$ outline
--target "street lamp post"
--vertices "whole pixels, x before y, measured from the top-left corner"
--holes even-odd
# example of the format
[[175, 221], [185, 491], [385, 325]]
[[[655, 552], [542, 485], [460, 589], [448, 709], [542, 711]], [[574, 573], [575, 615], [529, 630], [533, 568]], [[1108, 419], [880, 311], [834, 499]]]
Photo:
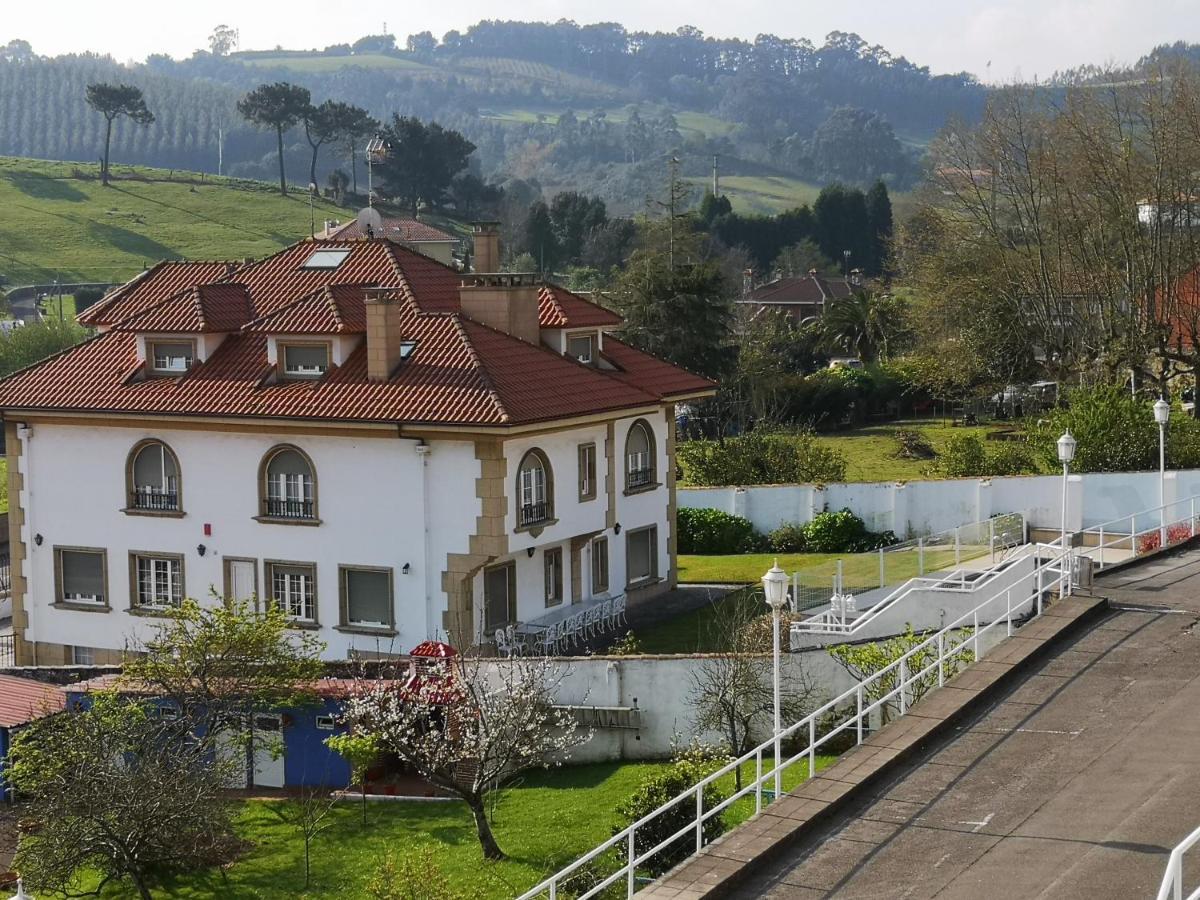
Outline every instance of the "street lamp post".
[[1160, 548], [1165, 548], [1167, 543], [1165, 501], [1165, 433], [1170, 413], [1170, 404], [1161, 398], [1154, 403], [1153, 409], [1154, 417], [1159, 429], [1160, 469], [1159, 489], [1160, 511]]
[[1070, 556], [1067, 541], [1067, 510], [1069, 466], [1074, 457], [1077, 443], [1068, 428], [1057, 441], [1057, 447], [1058, 457], [1063, 466], [1060, 546], [1063, 554], [1063, 565], [1064, 593], [1070, 594]]
[[781, 755], [780, 644], [780, 620], [781, 610], [787, 599], [788, 576], [779, 566], [776, 558], [774, 565], [761, 579], [764, 586], [765, 599], [772, 611], [773, 627], [773, 658], [774, 740], [774, 791], [776, 800], [781, 796], [781, 773], [780, 769]]

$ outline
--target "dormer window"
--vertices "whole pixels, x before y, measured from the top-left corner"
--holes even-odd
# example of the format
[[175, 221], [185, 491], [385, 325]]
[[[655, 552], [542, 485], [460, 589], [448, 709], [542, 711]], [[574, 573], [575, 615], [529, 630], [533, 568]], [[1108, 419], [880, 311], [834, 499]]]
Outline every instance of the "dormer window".
[[300, 267], [304, 269], [333, 270], [338, 268], [350, 254], [350, 249], [317, 249], [309, 256]]
[[154, 341], [149, 343], [147, 355], [152, 370], [155, 374], [170, 375], [180, 375], [186, 373], [193, 364], [195, 356], [195, 344], [189, 341]]
[[330, 346], [326, 343], [308, 343], [306, 344], [282, 344], [280, 348], [283, 362], [283, 372], [286, 377], [292, 379], [312, 379], [319, 378], [327, 372], [330, 362]]
[[590, 365], [594, 361], [595, 349], [595, 336], [591, 334], [568, 336], [567, 345], [567, 354], [582, 363]]

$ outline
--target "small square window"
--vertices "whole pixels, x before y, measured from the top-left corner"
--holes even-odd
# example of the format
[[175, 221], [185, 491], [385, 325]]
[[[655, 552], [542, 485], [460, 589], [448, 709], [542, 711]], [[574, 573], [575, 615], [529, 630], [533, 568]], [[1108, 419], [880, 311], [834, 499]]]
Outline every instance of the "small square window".
[[55, 548], [56, 574], [58, 585], [55, 601], [59, 603], [93, 604], [100, 605], [107, 604], [105, 560], [105, 552], [101, 550]]
[[316, 730], [331, 731], [335, 730], [335, 717], [330, 715], [319, 715], [315, 717], [315, 726]]
[[284, 371], [287, 376], [293, 378], [317, 378], [321, 376], [328, 370], [329, 362], [329, 344], [306, 344], [304, 345], [283, 345], [282, 349], [283, 353]]
[[72, 651], [72, 664], [79, 666], [90, 666], [94, 665], [94, 648], [79, 646], [73, 646]]
[[391, 569], [341, 568], [344, 624], [357, 627], [385, 629], [392, 627], [392, 584]]
[[338, 249], [320, 249], [313, 252], [301, 266], [305, 269], [317, 269], [330, 270], [338, 268], [350, 254], [350, 250]]
[[593, 361], [594, 355], [595, 339], [592, 334], [568, 337], [567, 348], [567, 353], [582, 363], [589, 364]]
[[194, 345], [189, 342], [154, 342], [150, 344], [148, 353], [153, 371], [165, 374], [181, 374], [186, 372], [192, 367], [194, 360]]

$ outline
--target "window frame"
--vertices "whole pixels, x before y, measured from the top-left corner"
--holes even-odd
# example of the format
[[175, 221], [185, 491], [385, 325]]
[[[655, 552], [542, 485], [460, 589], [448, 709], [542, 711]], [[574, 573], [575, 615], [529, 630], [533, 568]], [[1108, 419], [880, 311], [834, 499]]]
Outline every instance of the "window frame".
[[[313, 561], [305, 561], [274, 559], [266, 559], [264, 563], [265, 601], [280, 609], [289, 620], [291, 627], [297, 628], [320, 629], [319, 610], [318, 569], [317, 563]], [[276, 568], [310, 569], [311, 595], [311, 617], [307, 618], [292, 615], [288, 609], [280, 606], [275, 594], [275, 580]]]
[[[602, 535], [593, 539], [590, 549], [591, 561], [591, 591], [593, 595], [607, 593], [610, 589], [611, 576], [609, 552], [609, 544], [607, 536]], [[603, 567], [599, 566], [599, 557], [603, 555]], [[600, 573], [604, 574], [602, 579], [597, 577]], [[597, 551], [602, 547], [602, 554]]]
[[[510, 561], [483, 568], [483, 626], [485, 635], [492, 635], [498, 629], [513, 624], [517, 621], [517, 594], [516, 561]], [[488, 596], [488, 575], [502, 570], [506, 572], [507, 607], [505, 621], [494, 624], [489, 618], [491, 607]]]
[[[126, 461], [126, 505], [122, 511], [130, 515], [169, 517], [184, 517], [182, 486], [182, 470], [178, 456], [167, 442], [158, 438], [146, 438], [136, 443], [131, 449]], [[135, 471], [137, 460], [142, 453], [154, 446], [161, 448], [174, 464], [176, 481], [174, 506], [165, 506], [161, 508], [138, 506], [138, 488]], [[167, 496], [150, 494], [149, 496]]]
[[[584, 365], [593, 365], [595, 361], [597, 352], [597, 337], [595, 332], [581, 332], [574, 334], [568, 334], [566, 337], [566, 346], [565, 355]], [[571, 341], [587, 340], [589, 346], [589, 350], [586, 358], [581, 357], [572, 352], [571, 347]]]
[[[145, 342], [145, 349], [146, 371], [155, 377], [181, 377], [189, 373], [196, 365], [198, 356], [197, 341], [193, 338], [184, 337], [176, 338], [163, 338], [148, 338]], [[156, 348], [160, 345], [171, 345], [188, 346], [191, 350], [187, 366], [183, 369], [161, 368], [157, 365], [157, 357]]]
[[[325, 377], [333, 367], [331, 342], [323, 341], [288, 340], [276, 342], [277, 371], [281, 380], [290, 381], [315, 381]], [[301, 349], [320, 348], [325, 351], [326, 363], [324, 370], [316, 373], [298, 372], [289, 372], [287, 366], [287, 351], [292, 348]]]
[[578, 478], [578, 498], [581, 503], [597, 499], [597, 443], [593, 441], [577, 445]]
[[[186, 583], [185, 559], [183, 554], [157, 551], [130, 550], [129, 555], [130, 581], [130, 612], [145, 615], [162, 615], [180, 607], [187, 598]], [[140, 593], [139, 561], [144, 559], [153, 562], [178, 563], [178, 586], [179, 602], [166, 605], [156, 604], [141, 604]], [[152, 576], [157, 584], [157, 574], [152, 570]]]
[[[516, 470], [515, 513], [516, 517], [517, 531], [539, 531], [546, 526], [555, 522], [554, 485], [553, 471], [547, 454], [539, 448], [528, 449], [522, 456]], [[537, 460], [543, 472], [543, 479], [542, 483], [543, 497], [540, 501], [536, 499], [536, 492], [532, 492], [535, 496], [531, 503], [525, 503], [525, 480], [526, 464], [530, 459]], [[538, 506], [544, 507], [538, 516]], [[532, 510], [527, 515], [526, 509]]]
[[562, 546], [548, 547], [543, 552], [544, 603], [546, 608], [558, 607], [564, 602], [563, 551]]
[[[659, 486], [657, 468], [657, 442], [652, 427], [645, 419], [636, 419], [626, 433], [624, 445], [624, 478], [626, 495], [653, 490]], [[640, 429], [645, 436], [647, 444], [647, 467], [634, 469], [631, 465], [630, 441], [635, 431]], [[643, 478], [639, 473], [647, 473]]]
[[[53, 549], [54, 581], [54, 607], [62, 608], [107, 611], [111, 610], [111, 595], [109, 589], [109, 578], [106, 548], [55, 545]], [[86, 553], [99, 556], [101, 560], [101, 578], [103, 593], [101, 601], [73, 600], [66, 600], [64, 593], [65, 583], [62, 565], [62, 555], [64, 553]]]
[[[657, 524], [626, 530], [626, 579], [627, 587], [632, 588], [655, 582], [659, 579], [658, 562], [658, 543]], [[642, 535], [649, 535], [649, 573], [635, 578], [632, 573], [630, 564], [632, 544], [635, 538]]]
[[[76, 645], [72, 645], [72, 666], [95, 666], [95, 648], [87, 646]], [[87, 658], [81, 662], [80, 656]]]
[[[338, 630], [376, 634], [396, 635], [395, 594], [394, 569], [390, 567], [338, 564], [339, 590], [339, 621]], [[348, 587], [348, 574], [355, 571], [382, 574], [387, 576], [388, 621], [382, 624], [354, 622], [350, 620], [350, 599]]]
[[[310, 456], [298, 446], [291, 444], [277, 444], [269, 449], [263, 456], [260, 462], [258, 478], [258, 502], [259, 514], [254, 518], [261, 523], [279, 524], [313, 526], [321, 524], [319, 512], [319, 482], [316, 468]], [[297, 516], [275, 515], [270, 512], [270, 495], [269, 472], [270, 464], [277, 456], [286, 451], [296, 452], [303, 460], [307, 466], [311, 475], [312, 501], [292, 501], [296, 502], [311, 502], [311, 516]]]

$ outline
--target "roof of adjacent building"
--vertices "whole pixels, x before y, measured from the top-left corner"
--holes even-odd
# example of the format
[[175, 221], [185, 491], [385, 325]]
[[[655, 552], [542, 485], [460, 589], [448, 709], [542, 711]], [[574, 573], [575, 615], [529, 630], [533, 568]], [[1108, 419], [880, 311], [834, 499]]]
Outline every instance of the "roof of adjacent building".
[[[405, 684], [405, 679], [391, 679], [320, 678], [299, 685], [305, 690], [325, 699], [345, 699], [363, 694], [380, 684], [399, 690]], [[65, 695], [89, 694], [115, 690], [124, 695], [154, 697], [160, 693], [156, 688], [140, 683], [132, 683], [122, 680], [122, 675], [110, 673], [64, 686], [46, 686], [56, 693], [60, 701], [65, 700]]]
[[11, 728], [21, 726], [50, 714], [62, 711], [65, 707], [65, 698], [59, 686], [9, 675], [0, 675], [0, 728]]
[[[460, 240], [454, 235], [423, 222], [410, 218], [383, 218], [381, 233], [375, 234], [376, 239], [382, 237], [403, 243], [456, 243]], [[365, 238], [366, 234], [358, 221], [353, 220], [332, 229], [327, 236], [336, 239], [350, 239]]]
[[[460, 274], [440, 263], [388, 240], [333, 241], [305, 240], [262, 260], [243, 263], [160, 263], [79, 315], [82, 323], [103, 328], [96, 337], [0, 381], [0, 409], [219, 417], [259, 417], [409, 424], [503, 426], [538, 422], [652, 405], [713, 390], [713, 383], [648, 355], [605, 335], [602, 354], [609, 367], [586, 365], [544, 346], [531, 344], [470, 319], [459, 309]], [[399, 328], [414, 348], [387, 380], [368, 380], [366, 342], [361, 340], [344, 361], [317, 380], [278, 380], [267, 356], [268, 336], [355, 335], [365, 333], [365, 293], [369, 289], [400, 305]], [[139, 335], [185, 335], [223, 333], [216, 349], [181, 376], [144, 378], [138, 350]], [[621, 324], [619, 315], [559, 287], [546, 285], [539, 288], [539, 317], [542, 328], [611, 327]], [[345, 254], [336, 268], [312, 268], [311, 257], [317, 250]]]
[[817, 305], [837, 299], [849, 297], [853, 292], [855, 286], [843, 278], [829, 278], [813, 272], [803, 276], [791, 276], [778, 278], [770, 282], [760, 285], [749, 292], [740, 302], [758, 304], [808, 304]]

